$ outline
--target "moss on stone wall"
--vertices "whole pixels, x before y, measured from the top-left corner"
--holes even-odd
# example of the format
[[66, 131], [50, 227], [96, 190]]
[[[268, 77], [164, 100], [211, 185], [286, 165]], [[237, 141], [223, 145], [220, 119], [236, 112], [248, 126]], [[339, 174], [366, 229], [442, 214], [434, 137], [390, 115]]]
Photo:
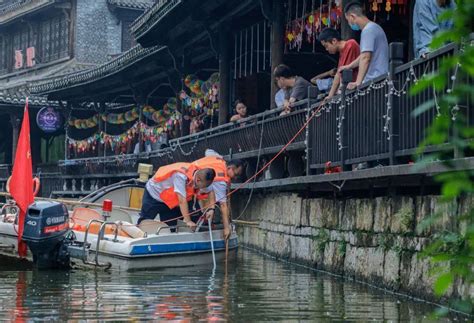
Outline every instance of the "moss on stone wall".
[[[429, 275], [430, 263], [417, 257], [434, 233], [458, 228], [455, 210], [461, 209], [473, 201], [471, 197], [458, 201], [459, 205], [440, 206], [438, 196], [412, 197], [408, 196], [380, 197], [373, 199], [304, 199], [293, 193], [275, 193], [261, 196], [250, 204], [244, 216], [245, 220], [256, 220], [261, 222], [258, 227], [238, 227], [241, 242], [276, 256], [355, 278], [398, 291], [403, 291], [415, 296], [431, 299], [435, 299], [432, 287], [433, 278]], [[416, 227], [424, 219], [439, 210], [445, 220], [440, 224], [417, 231]], [[466, 288], [462, 282], [457, 282], [450, 295], [466, 294]], [[233, 210], [235, 205], [246, 202], [247, 196], [236, 196], [233, 200]]]

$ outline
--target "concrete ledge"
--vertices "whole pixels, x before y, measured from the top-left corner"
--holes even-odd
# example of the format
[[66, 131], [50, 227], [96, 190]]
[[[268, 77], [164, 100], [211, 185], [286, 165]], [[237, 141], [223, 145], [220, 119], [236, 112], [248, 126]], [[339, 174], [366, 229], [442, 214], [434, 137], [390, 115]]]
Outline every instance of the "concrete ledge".
[[354, 171], [348, 171], [340, 173], [315, 175], [288, 178], [262, 181], [254, 183], [244, 184], [232, 184], [232, 189], [239, 188], [243, 190], [250, 189], [287, 188], [304, 188], [311, 184], [327, 184], [333, 182], [353, 181], [370, 179], [375, 180], [398, 177], [402, 178], [426, 176], [431, 177], [434, 175], [455, 169], [459, 171], [464, 170], [470, 170], [474, 169], [474, 157], [452, 160], [448, 161], [452, 168], [448, 168], [444, 162], [434, 162], [423, 164], [419, 164], [387, 166], [366, 169]]

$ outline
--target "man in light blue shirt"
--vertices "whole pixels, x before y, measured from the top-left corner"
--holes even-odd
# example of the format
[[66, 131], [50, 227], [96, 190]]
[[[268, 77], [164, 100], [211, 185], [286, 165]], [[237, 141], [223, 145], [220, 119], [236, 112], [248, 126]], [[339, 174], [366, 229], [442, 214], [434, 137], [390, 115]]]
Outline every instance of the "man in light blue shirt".
[[436, 32], [449, 29], [453, 27], [453, 23], [452, 20], [445, 20], [440, 22], [438, 19], [439, 15], [446, 9], [455, 9], [457, 4], [452, 0], [416, 0], [413, 16], [413, 39], [415, 55], [416, 58], [425, 57], [429, 51], [429, 47]]
[[347, 4], [344, 10], [345, 16], [351, 28], [356, 31], [362, 30], [360, 45], [360, 56], [350, 64], [340, 67], [339, 71], [350, 69], [359, 68], [357, 80], [348, 84], [348, 89], [353, 89], [364, 83], [383, 75], [387, 74], [389, 70], [389, 57], [388, 42], [384, 31], [379, 25], [369, 20], [365, 15], [359, 2], [354, 1]]

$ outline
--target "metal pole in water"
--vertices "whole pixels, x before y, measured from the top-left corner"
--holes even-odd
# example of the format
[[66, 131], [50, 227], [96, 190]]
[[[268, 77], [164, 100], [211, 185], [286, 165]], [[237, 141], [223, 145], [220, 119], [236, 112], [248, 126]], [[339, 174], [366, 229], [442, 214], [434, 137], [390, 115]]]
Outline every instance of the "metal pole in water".
[[214, 246], [212, 232], [211, 223], [212, 225], [212, 219], [211, 217], [209, 221], [208, 219], [209, 236], [210, 235], [211, 246], [213, 261], [213, 270], [217, 269], [216, 268], [216, 262]]

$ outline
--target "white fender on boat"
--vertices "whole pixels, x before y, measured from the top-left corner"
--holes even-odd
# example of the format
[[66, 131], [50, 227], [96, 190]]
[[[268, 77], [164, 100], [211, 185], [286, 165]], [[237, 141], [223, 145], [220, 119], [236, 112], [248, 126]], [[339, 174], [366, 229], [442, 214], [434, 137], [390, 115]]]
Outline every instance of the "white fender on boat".
[[135, 238], [141, 238], [145, 237], [145, 232], [140, 229], [131, 223], [123, 221], [120, 221], [119, 224], [119, 229], [128, 234], [130, 237]]
[[157, 233], [160, 228], [162, 227], [165, 229], [161, 229], [159, 233], [170, 233], [170, 231], [169, 226], [165, 223], [160, 221], [152, 220], [144, 220], [139, 224], [139, 229], [140, 229], [149, 234], [153, 234]]

